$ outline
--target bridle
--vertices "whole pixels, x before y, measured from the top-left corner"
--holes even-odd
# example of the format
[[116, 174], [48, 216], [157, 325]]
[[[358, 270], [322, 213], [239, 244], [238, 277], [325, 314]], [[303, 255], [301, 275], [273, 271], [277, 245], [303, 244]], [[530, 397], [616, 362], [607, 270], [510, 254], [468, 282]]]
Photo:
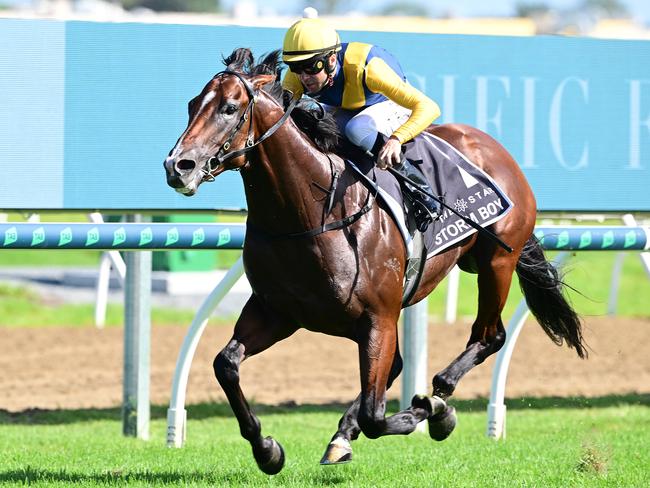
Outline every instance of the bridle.
[[[258, 140], [254, 142], [253, 121], [252, 116], [258, 94], [248, 81], [239, 73], [232, 71], [226, 70], [217, 74], [214, 78], [225, 75], [235, 75], [244, 86], [249, 97], [249, 102], [237, 123], [219, 149], [207, 162], [207, 169], [203, 169], [204, 174], [203, 181], [214, 181], [215, 177], [212, 173], [229, 160], [247, 153], [272, 135], [284, 124], [300, 99], [294, 97], [285, 112]], [[328, 156], [333, 179], [328, 192], [328, 201], [323, 212], [321, 225], [315, 228], [301, 232], [278, 235], [270, 235], [256, 228], [249, 222], [246, 230], [262, 235], [270, 239], [291, 239], [310, 238], [329, 231], [345, 228], [358, 220], [370, 210], [377, 195], [377, 189], [368, 193], [363, 207], [353, 215], [328, 223], [324, 222], [332, 210], [339, 174], [333, 167], [331, 158]], [[231, 145], [234, 138], [248, 120], [250, 120], [247, 137], [244, 147], [234, 151], [230, 151]], [[230, 169], [239, 171], [239, 167]]]
[[[281, 118], [268, 129], [265, 133], [261, 135], [257, 141], [254, 141], [253, 120], [253, 111], [258, 98], [258, 91], [239, 73], [234, 71], [226, 70], [216, 74], [214, 78], [226, 75], [233, 75], [238, 78], [245, 88], [249, 98], [248, 104], [235, 127], [231, 130], [229, 135], [217, 151], [207, 162], [207, 168], [203, 169], [204, 175], [203, 181], [212, 181], [215, 179], [213, 172], [227, 161], [245, 154], [260, 144], [276, 132], [284, 123], [288, 118], [298, 102], [299, 98], [294, 98], [286, 109]], [[249, 121], [247, 138], [244, 147], [230, 152], [233, 139], [239, 132], [247, 121]], [[230, 168], [233, 170], [238, 170], [241, 168]]]

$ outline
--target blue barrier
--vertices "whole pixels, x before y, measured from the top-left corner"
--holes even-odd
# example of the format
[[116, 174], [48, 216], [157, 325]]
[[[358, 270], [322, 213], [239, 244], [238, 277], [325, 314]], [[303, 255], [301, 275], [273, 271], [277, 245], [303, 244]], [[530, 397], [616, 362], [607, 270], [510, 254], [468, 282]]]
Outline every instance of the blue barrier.
[[[110, 249], [129, 250], [201, 249], [242, 249], [245, 236], [245, 224], [139, 223], [1, 223], [0, 228], [0, 249], [89, 249], [106, 250]], [[540, 226], [535, 229], [535, 234], [546, 250], [592, 251], [599, 250], [626, 251], [650, 249], [650, 227], [600, 226]]]
[[242, 249], [245, 233], [245, 224], [218, 224], [118, 223], [15, 223], [2, 223], [0, 227], [0, 249], [88, 249], [107, 250], [111, 249], [126, 250], [229, 249]]
[[593, 251], [614, 250], [618, 251], [635, 250], [646, 250], [650, 248], [650, 227], [602, 226], [540, 226], [535, 228], [535, 235], [541, 242], [544, 249], [551, 250], [576, 251]]

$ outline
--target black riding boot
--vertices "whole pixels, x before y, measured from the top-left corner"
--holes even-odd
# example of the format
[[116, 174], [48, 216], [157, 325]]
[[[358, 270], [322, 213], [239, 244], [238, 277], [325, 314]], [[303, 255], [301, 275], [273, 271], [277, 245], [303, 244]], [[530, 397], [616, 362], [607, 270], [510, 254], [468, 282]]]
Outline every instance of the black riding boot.
[[[421, 232], [425, 232], [429, 225], [439, 217], [441, 212], [441, 208], [439, 202], [419, 191], [410, 185], [406, 184], [403, 186], [415, 204], [415, 209], [414, 216], [417, 228]], [[407, 159], [402, 156], [402, 161], [397, 165], [393, 166], [395, 170], [412, 181], [427, 192], [433, 194], [432, 190], [422, 173]]]

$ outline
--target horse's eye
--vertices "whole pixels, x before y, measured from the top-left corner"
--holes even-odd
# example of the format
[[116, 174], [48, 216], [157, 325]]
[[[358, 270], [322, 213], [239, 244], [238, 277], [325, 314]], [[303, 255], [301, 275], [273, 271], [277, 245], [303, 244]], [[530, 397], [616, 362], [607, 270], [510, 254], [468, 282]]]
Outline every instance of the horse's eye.
[[238, 108], [236, 105], [232, 104], [227, 104], [223, 106], [222, 111], [223, 114], [230, 115], [234, 114], [237, 110]]

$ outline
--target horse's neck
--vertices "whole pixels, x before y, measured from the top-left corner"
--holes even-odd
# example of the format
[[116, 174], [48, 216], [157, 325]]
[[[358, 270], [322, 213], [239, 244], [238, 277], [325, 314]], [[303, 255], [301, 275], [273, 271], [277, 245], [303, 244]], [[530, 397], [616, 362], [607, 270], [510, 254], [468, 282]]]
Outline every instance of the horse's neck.
[[317, 187], [328, 189], [331, 183], [332, 176], [329, 157], [315, 149], [293, 122], [287, 121], [275, 134], [262, 144], [251, 158], [249, 166], [242, 172], [248, 206], [248, 222], [273, 234], [291, 233], [319, 226], [326, 197], [325, 192]]

